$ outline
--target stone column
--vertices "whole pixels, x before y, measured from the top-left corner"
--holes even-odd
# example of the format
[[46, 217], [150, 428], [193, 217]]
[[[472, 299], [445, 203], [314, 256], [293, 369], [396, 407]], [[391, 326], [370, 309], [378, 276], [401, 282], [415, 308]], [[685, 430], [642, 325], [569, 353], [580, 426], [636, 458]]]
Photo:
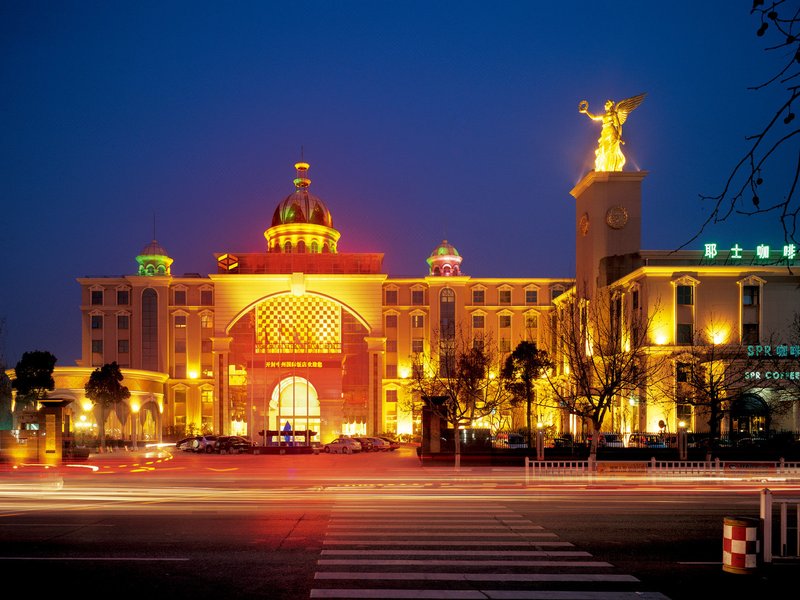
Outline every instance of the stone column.
[[230, 347], [233, 337], [212, 337], [212, 354], [214, 366], [215, 392], [215, 415], [214, 417], [215, 429], [220, 435], [225, 435], [229, 433], [230, 412], [230, 400], [228, 397], [228, 370]]

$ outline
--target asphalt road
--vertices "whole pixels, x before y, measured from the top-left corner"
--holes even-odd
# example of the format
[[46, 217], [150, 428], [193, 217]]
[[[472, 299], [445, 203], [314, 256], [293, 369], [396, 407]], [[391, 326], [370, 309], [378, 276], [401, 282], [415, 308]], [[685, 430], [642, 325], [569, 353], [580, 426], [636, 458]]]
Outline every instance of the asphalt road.
[[411, 447], [394, 452], [344, 456], [228, 456], [180, 454], [165, 458], [119, 455], [93, 457], [85, 464], [46, 471], [35, 467], [0, 472], [0, 571], [7, 591], [41, 594], [74, 590], [118, 598], [390, 598], [487, 598], [492, 590], [512, 598], [730, 598], [785, 597], [786, 586], [796, 587], [800, 562], [786, 562], [748, 574], [725, 573], [721, 565], [723, 518], [730, 516], [758, 516], [758, 493], [766, 485], [777, 494], [800, 495], [800, 485], [793, 481], [751, 479], [658, 481], [625, 477], [577, 478], [537, 481], [526, 486], [523, 469], [421, 467]]

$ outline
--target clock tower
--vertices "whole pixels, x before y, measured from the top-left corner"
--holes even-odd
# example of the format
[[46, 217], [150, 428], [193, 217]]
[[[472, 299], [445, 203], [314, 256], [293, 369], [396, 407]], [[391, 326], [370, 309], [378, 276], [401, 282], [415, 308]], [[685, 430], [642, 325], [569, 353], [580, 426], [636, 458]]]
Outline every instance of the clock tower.
[[603, 287], [640, 265], [639, 251], [641, 246], [641, 184], [646, 175], [647, 171], [629, 172], [603, 172], [591, 171], [569, 192], [576, 200], [576, 289], [579, 296], [591, 299], [597, 287]]

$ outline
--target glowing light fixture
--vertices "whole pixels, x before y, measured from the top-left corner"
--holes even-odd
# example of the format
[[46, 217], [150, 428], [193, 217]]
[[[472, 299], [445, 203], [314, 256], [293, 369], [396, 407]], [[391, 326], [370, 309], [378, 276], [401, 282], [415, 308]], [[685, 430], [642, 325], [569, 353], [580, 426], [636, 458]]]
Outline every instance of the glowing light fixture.
[[194, 370], [193, 370], [189, 372], [188, 375], [190, 379], [197, 379], [199, 376], [198, 372]]

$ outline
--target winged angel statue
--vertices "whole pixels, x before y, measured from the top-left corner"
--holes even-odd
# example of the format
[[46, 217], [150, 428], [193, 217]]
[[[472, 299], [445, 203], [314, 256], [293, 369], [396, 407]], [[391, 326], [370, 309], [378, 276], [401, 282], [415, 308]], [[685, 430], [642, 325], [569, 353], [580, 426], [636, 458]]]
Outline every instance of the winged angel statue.
[[595, 115], [588, 111], [588, 103], [585, 99], [579, 103], [579, 112], [585, 114], [594, 121], [602, 121], [601, 135], [598, 141], [598, 147], [595, 151], [596, 156], [595, 165], [595, 171], [621, 171], [626, 161], [620, 147], [625, 143], [622, 139], [622, 126], [625, 122], [630, 112], [640, 105], [646, 95], [644, 93], [615, 103], [609, 99], [605, 104], [605, 114]]

